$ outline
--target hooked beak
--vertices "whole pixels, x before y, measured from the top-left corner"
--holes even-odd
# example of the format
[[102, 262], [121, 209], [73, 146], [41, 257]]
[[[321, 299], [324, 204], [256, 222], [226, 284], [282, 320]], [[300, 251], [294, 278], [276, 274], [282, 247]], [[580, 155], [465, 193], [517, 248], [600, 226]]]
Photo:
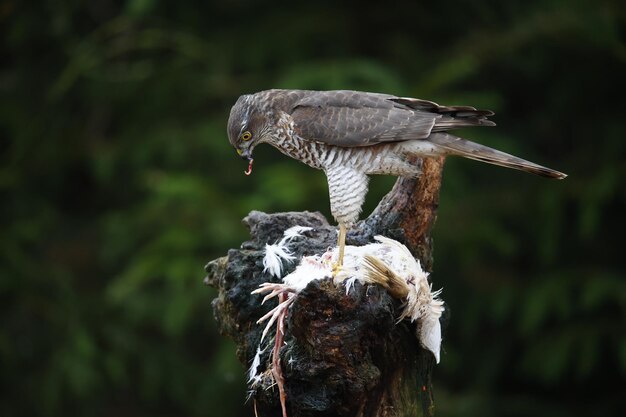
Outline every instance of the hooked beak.
[[248, 170], [243, 172], [248, 176], [252, 173], [252, 169], [253, 159], [251, 153], [251, 148], [244, 149], [236, 148], [237, 153], [243, 158], [241, 159], [247, 160], [249, 164], [248, 165]]
[[242, 149], [237, 148], [236, 150], [238, 154], [241, 158], [245, 160], [250, 161], [253, 159], [251, 154], [251, 150], [249, 149], [242, 150]]

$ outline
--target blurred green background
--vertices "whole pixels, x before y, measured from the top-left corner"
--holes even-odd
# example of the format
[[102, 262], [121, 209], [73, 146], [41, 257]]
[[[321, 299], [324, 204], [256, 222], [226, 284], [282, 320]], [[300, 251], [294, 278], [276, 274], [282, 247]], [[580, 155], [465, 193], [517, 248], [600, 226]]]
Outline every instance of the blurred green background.
[[[626, 289], [624, 243], [626, 156], [626, 13], [622, 1], [536, 1], [380, 2], [377, 6], [343, 5], [336, 1], [296, 2], [119, 0], [79, 2], [0, 0], [1, 65], [0, 77], [0, 416], [252, 416], [245, 399], [244, 368], [236, 361], [233, 343], [218, 335], [210, 304], [216, 293], [202, 284], [203, 265], [248, 238], [240, 219], [253, 209], [266, 211], [319, 210], [329, 216], [325, 176], [264, 146], [257, 149], [254, 175], [242, 175], [246, 166], [228, 145], [225, 127], [230, 107], [240, 94], [269, 88], [358, 89], [425, 98], [447, 104], [467, 104], [496, 110], [497, 128], [465, 130], [462, 135], [570, 174], [561, 183], [452, 157], [446, 164], [435, 241], [434, 288], [442, 287], [451, 315], [441, 362], [434, 371], [438, 416], [610, 416], [626, 408]], [[370, 211], [392, 185], [393, 178], [374, 178], [366, 209]]]

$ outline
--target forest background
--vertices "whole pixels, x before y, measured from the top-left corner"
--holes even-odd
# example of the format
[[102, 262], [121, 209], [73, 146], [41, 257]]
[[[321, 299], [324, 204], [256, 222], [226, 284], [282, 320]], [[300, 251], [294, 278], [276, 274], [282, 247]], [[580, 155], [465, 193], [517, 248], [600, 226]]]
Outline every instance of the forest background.
[[[0, 416], [252, 416], [245, 399], [244, 367], [236, 361], [233, 343], [218, 334], [210, 305], [216, 293], [202, 284], [204, 264], [237, 246], [249, 236], [240, 221], [251, 209], [264, 211], [319, 210], [330, 218], [325, 176], [265, 146], [257, 149], [254, 175], [242, 175], [246, 165], [228, 144], [225, 126], [230, 108], [240, 94], [271, 88], [355, 89], [390, 93], [495, 110], [498, 128], [463, 130], [464, 136], [570, 174], [566, 181], [553, 181], [457, 158], [446, 161], [435, 240], [434, 288], [441, 288], [451, 314], [440, 363], [433, 373], [438, 416], [611, 416], [625, 409], [626, 343], [626, 257], [623, 253], [626, 163], [626, 14], [623, 2], [552, 0], [531, 1], [381, 2], [374, 6], [320, 0], [302, 3], [281, 1], [171, 2], [160, 0], [32, 2], [2, 0], [0, 4], [0, 303]], [[392, 186], [394, 178], [374, 177], [364, 216]]]

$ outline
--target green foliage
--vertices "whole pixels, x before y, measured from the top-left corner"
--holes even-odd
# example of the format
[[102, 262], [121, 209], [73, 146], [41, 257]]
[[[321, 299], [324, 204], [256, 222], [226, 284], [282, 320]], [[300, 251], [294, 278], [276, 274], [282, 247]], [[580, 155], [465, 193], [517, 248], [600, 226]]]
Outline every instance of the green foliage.
[[[227, 143], [225, 128], [229, 108], [241, 93], [274, 87], [327, 89], [346, 88], [395, 93], [453, 104], [468, 104], [497, 110], [498, 129], [464, 131], [465, 136], [564, 171], [571, 177], [559, 183], [454, 158], [447, 161], [437, 227], [434, 287], [441, 287], [452, 316], [445, 336], [442, 363], [435, 371], [440, 416], [612, 416], [625, 406], [619, 383], [626, 377], [626, 286], [622, 248], [626, 194], [626, 129], [623, 122], [626, 60], [624, 12], [615, 1], [460, 2], [454, 6], [439, 2], [350, 7], [334, 2], [292, 4], [287, 2], [167, 3], [157, 0], [135, 0], [123, 2], [5, 2], [0, 4], [3, 62], [0, 78], [0, 265], [0, 414], [4, 416], [107, 415], [246, 415], [244, 375], [231, 343], [217, 334], [209, 303], [216, 294], [202, 285], [202, 265], [247, 239], [240, 219], [250, 211], [319, 210], [329, 215], [324, 175], [268, 149], [258, 148], [253, 176], [243, 176], [244, 166]], [[393, 180], [374, 178], [366, 209], [372, 209]]]

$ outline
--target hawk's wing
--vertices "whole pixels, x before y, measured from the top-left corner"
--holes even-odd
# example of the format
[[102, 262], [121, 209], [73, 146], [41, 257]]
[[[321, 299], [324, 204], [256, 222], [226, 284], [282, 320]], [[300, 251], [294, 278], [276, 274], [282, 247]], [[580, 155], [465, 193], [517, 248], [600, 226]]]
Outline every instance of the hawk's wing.
[[456, 106], [452, 107], [440, 106], [430, 101], [380, 94], [350, 91], [330, 91], [326, 92], [311, 92], [296, 102], [291, 112], [297, 132], [303, 139], [316, 141], [339, 146], [349, 147], [368, 146], [383, 142], [404, 141], [414, 139], [425, 139], [433, 132], [442, 131], [464, 126], [493, 125], [487, 118], [493, 112], [480, 110], [467, 106]]

